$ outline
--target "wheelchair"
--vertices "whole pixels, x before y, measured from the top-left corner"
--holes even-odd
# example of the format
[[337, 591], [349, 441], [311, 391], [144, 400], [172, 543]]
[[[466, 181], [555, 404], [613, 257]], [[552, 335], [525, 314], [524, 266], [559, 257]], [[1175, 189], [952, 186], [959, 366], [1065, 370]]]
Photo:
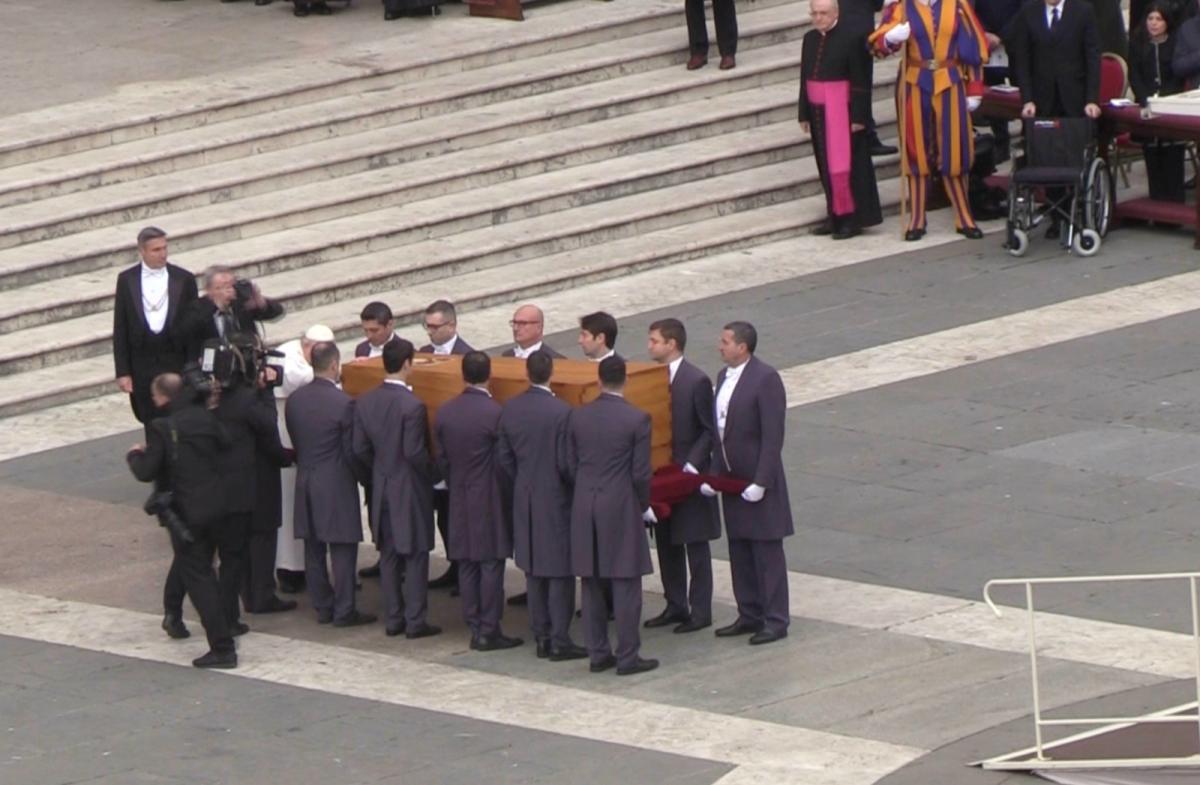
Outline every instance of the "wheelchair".
[[[1062, 223], [1064, 245], [1076, 254], [1087, 257], [1097, 253], [1111, 221], [1112, 177], [1106, 161], [1100, 156], [1094, 122], [1088, 118], [1033, 118], [1024, 121], [1025, 159], [1016, 162], [1009, 184], [1006, 248], [1012, 256], [1022, 257], [1029, 248], [1031, 231], [1048, 218]], [[1039, 194], [1044, 200], [1038, 204]]]

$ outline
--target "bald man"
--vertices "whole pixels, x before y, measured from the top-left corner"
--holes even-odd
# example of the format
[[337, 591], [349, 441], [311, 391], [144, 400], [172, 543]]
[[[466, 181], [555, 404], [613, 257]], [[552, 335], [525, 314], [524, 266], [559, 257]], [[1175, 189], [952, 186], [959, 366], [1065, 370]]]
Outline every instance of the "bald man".
[[552, 348], [543, 344], [544, 328], [544, 314], [540, 308], [530, 303], [518, 307], [510, 321], [515, 346], [504, 351], [501, 356], [525, 359], [540, 349], [556, 359], [560, 359], [564, 356]]

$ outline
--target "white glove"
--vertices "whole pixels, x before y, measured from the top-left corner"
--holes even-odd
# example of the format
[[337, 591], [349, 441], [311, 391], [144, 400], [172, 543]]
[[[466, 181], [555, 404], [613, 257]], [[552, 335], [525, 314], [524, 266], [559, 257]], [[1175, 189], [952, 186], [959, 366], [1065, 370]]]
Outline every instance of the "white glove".
[[698, 470], [689, 462], [682, 467], [682, 471], [685, 473], [694, 475], [698, 474]]
[[895, 26], [886, 32], [884, 38], [885, 42], [891, 45], [897, 45], [907, 41], [911, 33], [911, 29], [908, 22], [904, 22]]
[[643, 513], [642, 519], [643, 518], [644, 523], [657, 524], [658, 520], [654, 512], [652, 507], [648, 507]]
[[433, 487], [434, 490], [447, 490], [447, 484], [445, 480], [442, 480], [435, 484]]
[[967, 107], [969, 112], [974, 112], [979, 108], [982, 102], [982, 96], [967, 96], [966, 101]]
[[765, 494], [765, 489], [757, 484], [751, 484], [745, 488], [741, 495], [746, 502], [752, 503], [756, 503], [762, 500]]
[[699, 488], [699, 490], [703, 496], [708, 497], [713, 497], [717, 496], [717, 492], [707, 483], [703, 483]]

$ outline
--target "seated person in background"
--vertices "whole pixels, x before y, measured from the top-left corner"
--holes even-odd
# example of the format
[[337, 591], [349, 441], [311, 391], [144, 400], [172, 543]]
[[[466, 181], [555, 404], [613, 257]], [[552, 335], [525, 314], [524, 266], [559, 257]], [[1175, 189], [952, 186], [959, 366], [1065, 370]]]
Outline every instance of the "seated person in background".
[[1171, 37], [1175, 38], [1172, 65], [1175, 76], [1184, 81], [1184, 90], [1191, 90], [1200, 86], [1200, 16], [1195, 15], [1200, 0], [1192, 0], [1178, 17], [1187, 19], [1178, 26], [1178, 33]]
[[[1175, 37], [1171, 28], [1171, 15], [1165, 3], [1156, 0], [1149, 4], [1144, 20], [1137, 26], [1131, 39], [1129, 67], [1130, 84], [1135, 98], [1140, 106], [1147, 108], [1149, 97], [1175, 94], [1183, 90], [1183, 80], [1175, 75], [1172, 62], [1175, 48]], [[1158, 200], [1184, 202], [1184, 147], [1181, 143], [1150, 137], [1136, 137], [1142, 144], [1149, 184], [1150, 198]]]

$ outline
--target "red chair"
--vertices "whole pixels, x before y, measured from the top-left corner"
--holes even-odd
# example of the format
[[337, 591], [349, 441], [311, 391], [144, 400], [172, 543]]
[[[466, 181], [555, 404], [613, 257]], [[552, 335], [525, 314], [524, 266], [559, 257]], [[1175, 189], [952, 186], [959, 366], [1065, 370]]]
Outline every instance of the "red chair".
[[[1125, 98], [1128, 92], [1128, 67], [1124, 59], [1115, 53], [1105, 52], [1101, 57], [1100, 90], [1100, 102], [1102, 106], [1117, 98]], [[1128, 175], [1133, 161], [1141, 157], [1141, 146], [1132, 140], [1130, 133], [1126, 132], [1118, 135], [1114, 138], [1109, 152], [1114, 168], [1120, 176], [1125, 188], [1130, 188]]]

